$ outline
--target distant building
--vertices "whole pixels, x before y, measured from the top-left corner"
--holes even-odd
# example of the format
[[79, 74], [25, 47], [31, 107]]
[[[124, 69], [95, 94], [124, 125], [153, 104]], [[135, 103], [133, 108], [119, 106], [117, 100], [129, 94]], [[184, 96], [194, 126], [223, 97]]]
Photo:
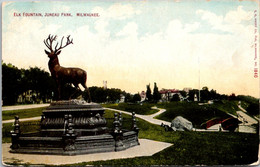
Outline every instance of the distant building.
[[103, 87], [106, 91], [107, 87], [107, 81], [103, 81]]
[[198, 95], [194, 94], [194, 101], [197, 102], [198, 100], [197, 96]]
[[120, 94], [120, 98], [119, 103], [124, 103], [125, 101], [125, 96], [122, 94]]
[[[37, 98], [40, 96], [40, 93], [37, 94], [37, 93], [31, 90], [27, 90], [29, 91], [24, 92], [18, 96], [17, 102], [20, 103], [33, 103], [31, 104], [37, 103], [41, 103], [43, 102], [42, 99]], [[51, 102], [51, 99], [46, 98], [45, 100], [44, 98], [45, 102]]]
[[175, 89], [163, 89], [158, 92], [161, 94], [161, 100], [164, 101], [170, 101], [175, 94], [178, 94], [181, 101], [183, 100], [183, 96], [180, 94], [179, 90]]
[[141, 98], [141, 102], [146, 100], [146, 92], [144, 91], [143, 90], [140, 94]]

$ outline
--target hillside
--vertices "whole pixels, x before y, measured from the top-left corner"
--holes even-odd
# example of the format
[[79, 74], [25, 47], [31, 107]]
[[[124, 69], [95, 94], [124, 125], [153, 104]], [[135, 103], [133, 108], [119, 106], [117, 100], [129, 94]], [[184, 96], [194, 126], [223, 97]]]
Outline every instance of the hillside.
[[198, 103], [192, 102], [180, 102], [162, 103], [157, 106], [165, 109], [168, 110], [164, 113], [156, 117], [157, 119], [161, 119], [167, 121], [171, 121], [177, 116], [181, 116], [187, 119], [192, 122], [194, 127], [197, 128], [201, 128], [201, 124], [213, 118], [228, 118], [230, 117], [229, 113], [230, 114], [236, 115], [236, 111], [238, 110], [237, 103], [236, 101], [218, 101], [220, 102], [216, 102], [213, 104], [198, 105]]

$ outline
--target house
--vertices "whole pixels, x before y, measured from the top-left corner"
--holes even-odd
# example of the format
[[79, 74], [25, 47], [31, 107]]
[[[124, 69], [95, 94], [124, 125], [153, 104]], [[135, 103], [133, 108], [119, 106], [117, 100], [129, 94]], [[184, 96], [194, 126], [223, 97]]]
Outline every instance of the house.
[[36, 99], [37, 95], [36, 93], [31, 90], [29, 90], [19, 95], [17, 101], [19, 103], [26, 103], [24, 102], [29, 103], [34, 103]]
[[125, 101], [125, 96], [122, 94], [120, 94], [120, 98], [119, 103], [124, 103]]
[[146, 92], [144, 91], [143, 90], [140, 94], [141, 98], [141, 102], [145, 101], [146, 99]]
[[171, 101], [172, 97], [176, 94], [178, 95], [181, 101], [183, 101], [184, 98], [183, 97], [180, 93], [179, 90], [175, 89], [163, 89], [158, 92], [161, 94], [161, 100], [164, 101]]
[[[46, 97], [45, 99], [41, 99], [39, 98], [40, 94], [41, 93], [36, 93], [36, 92], [32, 90], [28, 90], [24, 92], [18, 96], [17, 103], [21, 103], [22, 104], [27, 103], [31, 104], [38, 103], [48, 102], [49, 103], [53, 100], [49, 97], [50, 98]], [[53, 98], [54, 94], [52, 91], [52, 96]]]

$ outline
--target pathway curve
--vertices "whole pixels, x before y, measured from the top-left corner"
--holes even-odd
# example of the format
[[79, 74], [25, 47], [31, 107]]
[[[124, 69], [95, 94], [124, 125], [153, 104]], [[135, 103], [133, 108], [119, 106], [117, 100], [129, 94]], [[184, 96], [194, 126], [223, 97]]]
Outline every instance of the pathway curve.
[[[18, 110], [25, 109], [38, 108], [42, 107], [46, 107], [50, 105], [51, 104], [45, 103], [47, 104], [36, 104], [22, 105], [8, 106], [2, 107], [2, 111]], [[28, 121], [37, 120], [41, 119], [41, 116], [36, 117], [26, 118], [19, 119], [19, 121]], [[13, 123], [14, 121], [14, 119], [10, 119], [12, 120], [5, 120], [1, 122], [3, 123]]]
[[[18, 120], [21, 122], [26, 121], [30, 121], [37, 120], [41, 119], [41, 116], [37, 116], [39, 117], [24, 118]], [[10, 120], [6, 120], [2, 121], [3, 125], [5, 123], [14, 123], [14, 119]]]
[[[156, 107], [152, 107], [152, 109], [159, 109], [159, 111], [151, 115], [145, 115], [135, 114], [137, 118], [140, 118], [144, 120], [149, 122], [150, 123], [158, 125], [161, 125], [162, 123], [170, 126], [171, 123], [170, 122], [156, 119], [154, 117], [163, 113], [167, 110], [163, 109], [161, 109]], [[106, 109], [118, 112], [121, 112], [125, 114], [132, 115], [132, 113], [121, 110], [109, 108], [104, 108]]]
[[2, 107], [2, 111], [14, 110], [27, 109], [35, 108], [46, 107], [50, 105], [51, 104], [46, 103], [48, 104], [37, 104], [23, 105], [8, 106], [6, 106]]

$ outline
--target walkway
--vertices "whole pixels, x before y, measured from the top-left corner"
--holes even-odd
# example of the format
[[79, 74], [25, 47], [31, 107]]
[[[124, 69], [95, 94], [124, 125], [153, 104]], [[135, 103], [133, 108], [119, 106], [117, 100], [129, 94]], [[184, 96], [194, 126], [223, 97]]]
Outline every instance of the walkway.
[[32, 104], [28, 105], [20, 105], [10, 106], [6, 106], [2, 107], [2, 111], [14, 110], [27, 109], [35, 108], [46, 107], [50, 105], [51, 104]]
[[2, 147], [3, 163], [12, 163], [16, 161], [16, 162], [23, 163], [35, 164], [56, 165], [75, 164], [77, 163], [95, 161], [103, 161], [115, 159], [132, 158], [137, 157], [148, 156], [152, 156], [152, 155], [165, 149], [168, 147], [172, 146], [172, 144], [163, 142], [154, 141], [146, 139], [139, 139], [140, 145], [133, 147], [123, 151], [115, 152], [95, 153], [91, 154], [77, 155], [73, 156], [55, 155], [48, 155], [26, 154], [17, 154], [11, 153], [9, 152], [10, 148], [10, 143], [6, 143], [2, 144]]
[[[18, 110], [25, 109], [38, 108], [42, 107], [46, 107], [50, 105], [51, 104], [46, 103], [48, 104], [36, 104], [22, 105], [8, 106], [2, 107], [2, 111]], [[38, 117], [24, 118], [18, 120], [21, 121], [30, 121], [42, 119], [41, 118], [39, 115]], [[14, 119], [10, 119], [12, 120], [5, 120], [1, 122], [3, 123], [13, 123], [14, 121]]]
[[[18, 120], [21, 122], [26, 121], [30, 121], [37, 120], [41, 119], [41, 116], [37, 116], [39, 117], [24, 118]], [[3, 125], [5, 123], [14, 123], [14, 119], [10, 120], [6, 120], [2, 121]]]
[[[171, 123], [170, 122], [157, 119], [154, 118], [154, 117], [163, 113], [167, 110], [164, 109], [161, 109], [156, 107], [152, 107], [152, 109], [159, 109], [159, 111], [154, 114], [150, 115], [144, 115], [136, 114], [134, 115], [138, 118], [140, 118], [144, 120], [149, 122], [150, 123], [158, 125], [161, 125], [162, 123], [170, 126]], [[125, 114], [132, 115], [132, 113], [121, 110], [114, 109], [110, 108], [105, 108], [105, 109], [114, 111], [119, 112], [121, 112]]]

